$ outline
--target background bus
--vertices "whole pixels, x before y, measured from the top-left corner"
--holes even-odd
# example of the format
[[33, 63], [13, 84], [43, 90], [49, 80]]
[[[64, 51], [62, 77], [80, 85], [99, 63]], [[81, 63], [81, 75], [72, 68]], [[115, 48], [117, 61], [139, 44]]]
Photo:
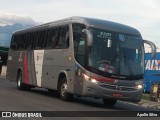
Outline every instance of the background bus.
[[104, 105], [109, 106], [113, 106], [119, 100], [125, 100], [139, 102], [143, 93], [144, 83], [143, 74], [144, 76], [144, 43], [149, 44], [152, 48], [152, 52], [151, 56], [154, 57], [156, 49], [153, 43], [142, 39], [141, 35], [138, 30], [128, 26], [108, 21], [96, 19], [80, 17], [71, 17], [71, 18], [49, 23], [17, 32], [13, 34], [10, 49], [8, 54], [7, 73], [7, 79], [17, 81], [17, 89], [27, 89], [31, 87], [43, 87], [52, 90], [57, 90], [61, 98], [66, 100], [72, 97], [73, 95], [84, 96], [103, 99]]
[[0, 46], [0, 75], [4, 76], [6, 75], [2, 75], [5, 73], [3, 72], [2, 71], [2, 65], [4, 67], [5, 66], [6, 68], [7, 63], [8, 53], [9, 47], [4, 46]]
[[6, 68], [7, 64], [8, 52], [11, 40], [12, 34], [16, 31], [21, 29], [25, 29], [32, 26], [34, 25], [28, 25], [24, 24], [26, 25], [23, 24], [23, 25], [20, 23], [12, 24], [12, 25], [6, 22], [7, 23], [1, 22], [0, 27], [0, 75], [2, 76], [6, 76]]
[[144, 91], [146, 92], [150, 92], [151, 84], [154, 83], [160, 82], [160, 49], [157, 49], [156, 57], [154, 59], [150, 57], [151, 53], [150, 50], [146, 50], [150, 48], [146, 48], [145, 59], [145, 72], [144, 77], [145, 83], [145, 87]]

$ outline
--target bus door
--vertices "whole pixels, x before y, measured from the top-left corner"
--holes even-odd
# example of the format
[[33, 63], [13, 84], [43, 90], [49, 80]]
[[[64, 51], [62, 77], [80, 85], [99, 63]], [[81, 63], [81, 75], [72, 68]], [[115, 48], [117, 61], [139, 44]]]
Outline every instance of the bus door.
[[33, 83], [34, 84], [39, 87], [42, 87], [42, 70], [43, 66], [44, 54], [44, 43], [46, 30], [41, 30], [36, 33], [36, 38], [33, 40], [35, 40], [33, 48], [35, 48], [34, 52], [33, 53], [32, 58], [33, 62], [32, 63], [33, 65], [31, 67]]
[[[78, 48], [75, 48], [75, 52], [76, 60], [81, 66], [85, 66], [86, 64], [86, 42], [85, 37], [80, 35], [77, 40], [77, 46], [74, 46]], [[81, 96], [83, 89], [83, 82], [82, 73], [84, 72], [81, 67], [77, 66], [79, 65], [77, 63], [75, 66], [76, 73], [75, 71], [75, 84], [74, 89], [76, 94], [80, 94]], [[75, 43], [76, 45], [76, 41], [75, 39]]]

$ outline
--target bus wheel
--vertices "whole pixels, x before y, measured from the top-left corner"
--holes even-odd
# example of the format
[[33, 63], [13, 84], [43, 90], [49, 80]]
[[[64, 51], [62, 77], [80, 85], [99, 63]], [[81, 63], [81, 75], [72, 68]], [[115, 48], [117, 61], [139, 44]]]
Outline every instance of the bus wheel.
[[112, 107], [116, 104], [117, 100], [107, 99], [103, 99], [103, 102], [106, 107]]
[[22, 83], [22, 73], [20, 71], [17, 76], [17, 89], [22, 90], [30, 90], [30, 86], [28, 86]]
[[22, 90], [24, 89], [24, 84], [22, 82], [22, 73], [20, 71], [17, 75], [17, 89]]
[[72, 100], [70, 99], [74, 96], [73, 95], [67, 92], [67, 82], [66, 78], [63, 78], [60, 83], [59, 86], [58, 91], [60, 96], [62, 100]]

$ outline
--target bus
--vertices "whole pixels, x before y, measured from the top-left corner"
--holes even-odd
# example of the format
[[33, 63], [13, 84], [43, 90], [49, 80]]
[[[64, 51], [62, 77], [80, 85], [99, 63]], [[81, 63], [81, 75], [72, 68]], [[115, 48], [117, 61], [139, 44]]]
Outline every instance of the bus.
[[145, 70], [144, 79], [145, 83], [144, 92], [149, 93], [151, 90], [152, 85], [156, 83], [159, 83], [160, 85], [160, 53], [159, 49], [157, 49], [156, 56], [154, 59], [152, 59], [150, 54], [151, 54], [150, 52], [146, 53], [145, 54]]
[[123, 100], [128, 101], [139, 102], [141, 99], [144, 87], [144, 43], [149, 44], [152, 48], [152, 52], [151, 56], [154, 57], [156, 51], [154, 43], [146, 40], [143, 40], [139, 31], [131, 27], [121, 24], [109, 21], [94, 18], [80, 17], [73, 17], [56, 21], [33, 27], [23, 30], [15, 32], [12, 37], [8, 55], [7, 70], [7, 79], [17, 82], [17, 89], [24, 90], [34, 87], [41, 87], [50, 90], [56, 90], [62, 100], [70, 100], [74, 95], [79, 96], [96, 98], [100, 98], [103, 100], [104, 106], [114, 106], [118, 100]]
[[2, 75], [2, 71], [3, 71], [2, 69], [5, 65], [5, 68], [7, 64], [7, 60], [9, 47], [5, 46], [0, 46], [0, 75]]

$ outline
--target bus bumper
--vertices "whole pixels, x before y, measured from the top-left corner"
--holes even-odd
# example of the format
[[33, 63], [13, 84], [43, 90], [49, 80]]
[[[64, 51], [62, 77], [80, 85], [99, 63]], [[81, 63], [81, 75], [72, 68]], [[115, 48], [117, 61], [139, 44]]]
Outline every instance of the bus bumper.
[[82, 85], [84, 85], [83, 88], [83, 96], [91, 97], [100, 98], [109, 99], [113, 99], [125, 101], [139, 102], [141, 99], [143, 91], [144, 88], [138, 90], [128, 91], [117, 89], [111, 89], [105, 88], [99, 85], [92, 83], [88, 81], [83, 81], [86, 82]]

